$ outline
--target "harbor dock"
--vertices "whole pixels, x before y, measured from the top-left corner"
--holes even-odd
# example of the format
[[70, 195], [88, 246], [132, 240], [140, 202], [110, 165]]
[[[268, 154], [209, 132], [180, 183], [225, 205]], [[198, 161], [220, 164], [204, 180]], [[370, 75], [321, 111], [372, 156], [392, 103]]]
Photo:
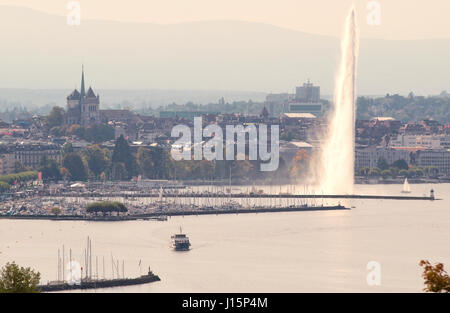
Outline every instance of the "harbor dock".
[[242, 214], [257, 213], [293, 212], [314, 211], [351, 210], [341, 205], [329, 206], [306, 206], [301, 206], [278, 207], [268, 208], [243, 208], [221, 209], [203, 209], [177, 210], [169, 210], [162, 212], [154, 212], [142, 214], [115, 216], [102, 216], [80, 215], [62, 215], [58, 216], [52, 215], [0, 215], [0, 219], [21, 219], [25, 220], [30, 219], [52, 220], [65, 221], [116, 221], [147, 220], [158, 220], [162, 216], [181, 216], [204, 215]]
[[70, 284], [66, 282], [60, 282], [50, 283], [46, 285], [42, 285], [38, 286], [38, 289], [43, 292], [50, 292], [72, 290], [79, 290], [90, 289], [105, 288], [125, 286], [145, 284], [157, 281], [161, 281], [160, 280], [159, 276], [150, 272], [146, 275], [143, 275], [139, 277], [135, 278], [122, 278], [114, 279], [92, 280], [83, 280], [78, 284]]

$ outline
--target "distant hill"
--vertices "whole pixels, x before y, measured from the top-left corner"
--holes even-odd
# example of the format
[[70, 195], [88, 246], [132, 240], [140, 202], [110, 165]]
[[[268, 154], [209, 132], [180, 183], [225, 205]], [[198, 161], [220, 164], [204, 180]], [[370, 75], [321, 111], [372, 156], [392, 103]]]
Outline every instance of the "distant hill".
[[[206, 21], [168, 25], [82, 20], [80, 26], [74, 27], [67, 26], [65, 17], [55, 16], [20, 7], [0, 6], [0, 88], [22, 88], [73, 89], [79, 82], [81, 63], [85, 63], [87, 84], [92, 84], [95, 89], [119, 89], [250, 90], [265, 92], [291, 92], [308, 78], [322, 87], [323, 93], [329, 94], [333, 92], [334, 76], [340, 51], [338, 38], [309, 34], [264, 24], [235, 21]], [[435, 94], [448, 87], [450, 80], [450, 40], [389, 41], [385, 40], [363, 39], [361, 43], [358, 83], [358, 93], [363, 94], [407, 93], [412, 90], [417, 94]]]
[[[260, 102], [264, 101], [266, 94], [262, 92], [223, 90], [199, 90], [143, 89], [135, 89], [131, 90], [119, 89], [99, 89], [94, 86], [94, 91], [100, 95], [101, 108], [108, 108], [129, 107], [135, 109], [147, 108], [148, 107], [155, 108], [173, 103], [182, 104], [189, 102], [200, 104], [217, 103], [220, 98], [224, 97], [225, 101], [231, 103], [235, 101], [246, 100], [250, 99], [256, 102]], [[73, 89], [10, 89], [0, 88], [0, 112], [9, 107], [22, 107], [29, 108], [47, 106], [48, 111], [53, 105], [66, 106], [66, 98]]]
[[412, 94], [406, 97], [398, 95], [387, 95], [384, 97], [377, 98], [359, 97], [357, 103], [357, 118], [362, 119], [369, 119], [382, 116], [385, 117], [392, 117], [404, 122], [415, 121], [426, 119], [430, 119], [435, 120], [447, 125], [450, 125], [450, 96], [446, 95], [430, 97], [415, 96]]

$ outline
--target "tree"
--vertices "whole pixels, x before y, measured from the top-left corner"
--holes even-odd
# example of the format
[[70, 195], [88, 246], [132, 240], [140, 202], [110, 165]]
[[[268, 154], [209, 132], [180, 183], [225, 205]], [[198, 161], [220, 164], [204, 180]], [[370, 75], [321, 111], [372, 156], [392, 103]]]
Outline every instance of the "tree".
[[53, 107], [46, 119], [47, 120], [48, 128], [50, 129], [54, 127], [58, 127], [62, 125], [64, 120], [64, 116], [65, 112], [64, 109], [58, 106], [54, 106], [56, 107]]
[[399, 159], [399, 160], [394, 161], [392, 165], [394, 167], [400, 170], [408, 170], [409, 167], [407, 162], [403, 159]]
[[149, 149], [148, 149], [141, 147], [138, 150], [136, 158], [140, 173], [142, 173], [145, 177], [150, 178], [151, 178], [153, 174], [154, 164]]
[[1, 181], [0, 182], [0, 193], [2, 193], [8, 191], [10, 189], [10, 185], [8, 183]]
[[293, 178], [297, 178], [302, 176], [306, 174], [308, 169], [309, 161], [310, 157], [308, 153], [305, 149], [299, 149], [296, 153], [296, 154], [292, 161], [293, 164], [291, 173], [290, 174]]
[[398, 176], [400, 170], [396, 167], [390, 167], [389, 169], [391, 173], [391, 176], [394, 178]]
[[63, 167], [65, 167], [69, 172], [72, 179], [72, 180], [79, 181], [77, 180], [82, 181], [86, 180], [87, 176], [86, 169], [81, 157], [77, 153], [73, 152], [66, 155], [63, 160]]
[[431, 292], [442, 293], [442, 292], [449, 293], [450, 291], [450, 277], [444, 269], [444, 265], [442, 263], [438, 263], [433, 266], [429, 261], [425, 260], [421, 260], [419, 265], [423, 267], [423, 272], [422, 276], [424, 280], [426, 286], [423, 290], [427, 292]]
[[68, 154], [74, 152], [73, 146], [72, 143], [68, 142], [67, 142], [62, 146], [61, 150], [62, 158], [63, 158]]
[[428, 170], [428, 175], [433, 178], [436, 178], [437, 177], [439, 173], [439, 169], [435, 166], [430, 166]]
[[54, 207], [50, 209], [50, 213], [56, 216], [58, 216], [62, 212], [60, 208], [56, 207]]
[[79, 125], [77, 124], [73, 124], [75, 125], [71, 125], [66, 131], [66, 134], [69, 135], [74, 135], [80, 138], [84, 138], [85, 129]]
[[371, 177], [379, 177], [381, 173], [380, 169], [377, 167], [373, 168], [371, 168], [368, 174]]
[[103, 124], [96, 124], [89, 126], [85, 129], [84, 134], [84, 139], [90, 142], [98, 143], [111, 140], [114, 139], [115, 132], [113, 127]]
[[364, 168], [360, 168], [358, 171], [358, 175], [361, 176], [368, 176], [369, 172], [370, 172], [370, 168], [368, 167], [362, 167]]
[[93, 145], [86, 148], [83, 152], [89, 168], [95, 176], [96, 177], [97, 177], [105, 170], [108, 165], [108, 160], [103, 150], [97, 145]]
[[69, 171], [65, 167], [61, 167], [60, 170], [60, 174], [63, 179], [67, 181], [67, 179], [68, 181], [71, 175]]
[[134, 159], [131, 153], [129, 145], [122, 135], [116, 140], [112, 158], [112, 162], [115, 163], [123, 163], [127, 172], [127, 177], [130, 178], [133, 176], [134, 170], [134, 163], [133, 161]]
[[19, 267], [15, 262], [11, 263], [7, 263], [1, 270], [0, 275], [0, 293], [35, 293], [39, 292], [37, 287], [39, 283], [40, 279], [40, 273], [35, 271], [30, 268]]
[[408, 177], [408, 170], [400, 170], [399, 173], [399, 175], [404, 177]]
[[50, 134], [51, 135], [57, 137], [63, 136], [65, 132], [65, 128], [64, 130], [63, 128], [58, 126], [55, 126], [51, 128], [49, 132]]
[[112, 169], [111, 172], [111, 179], [113, 180], [117, 180], [119, 181], [127, 179], [129, 177], [126, 169], [124, 163], [113, 163]]
[[103, 213], [103, 215], [106, 215], [106, 213], [117, 212], [118, 216], [121, 212], [124, 213], [128, 211], [128, 210], [124, 204], [120, 202], [102, 201], [100, 202], [94, 202], [89, 204], [86, 208], [86, 212], [88, 213], [92, 213], [96, 214], [99, 212]]
[[152, 177], [155, 179], [165, 179], [169, 178], [172, 168], [172, 163], [168, 151], [167, 151], [161, 147], [152, 147], [149, 151], [151, 160], [153, 161], [153, 173]]
[[381, 175], [383, 178], [384, 179], [389, 178], [387, 177], [392, 176], [392, 172], [388, 169], [381, 171]]
[[385, 158], [380, 157], [377, 162], [377, 163], [376, 167], [380, 169], [381, 171], [385, 170], [389, 168], [389, 165]]
[[42, 174], [42, 178], [45, 180], [53, 180], [57, 181], [61, 179], [60, 169], [58, 163], [53, 159], [48, 159], [45, 155], [41, 160], [39, 169], [38, 170], [43, 173]]

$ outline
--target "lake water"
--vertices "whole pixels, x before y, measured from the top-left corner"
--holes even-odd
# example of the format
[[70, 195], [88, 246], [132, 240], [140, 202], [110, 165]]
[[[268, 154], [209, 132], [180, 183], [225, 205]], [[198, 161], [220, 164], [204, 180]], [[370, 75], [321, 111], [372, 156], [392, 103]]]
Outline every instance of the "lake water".
[[[146, 285], [94, 290], [90, 292], [344, 292], [420, 292], [424, 286], [418, 262], [422, 259], [444, 263], [449, 271], [450, 262], [450, 183], [435, 185], [411, 185], [412, 195], [428, 195], [431, 188], [435, 190], [438, 201], [352, 200], [345, 204], [355, 207], [347, 211], [337, 211], [174, 217], [165, 222], [147, 221], [97, 222], [0, 220], [0, 266], [11, 260], [23, 266], [29, 266], [41, 272], [42, 281], [57, 280], [57, 251], [64, 244], [68, 261], [68, 249], [72, 248], [73, 258], [83, 263], [83, 253], [87, 236], [92, 237], [92, 247], [94, 274], [97, 255], [99, 276], [103, 278], [103, 257], [105, 261], [105, 276], [111, 277], [111, 253], [115, 260], [120, 260], [119, 268], [122, 273], [122, 259], [125, 265], [125, 276], [134, 277], [140, 274], [139, 260], [142, 260], [142, 274], [149, 267], [161, 277], [161, 281]], [[192, 244], [192, 250], [188, 252], [174, 252], [169, 247], [171, 235], [179, 231], [180, 225], [189, 236]], [[400, 195], [401, 185], [356, 185], [356, 193]], [[365, 268], [370, 261], [377, 261], [381, 266], [381, 286], [369, 286], [365, 280], [369, 271]]]

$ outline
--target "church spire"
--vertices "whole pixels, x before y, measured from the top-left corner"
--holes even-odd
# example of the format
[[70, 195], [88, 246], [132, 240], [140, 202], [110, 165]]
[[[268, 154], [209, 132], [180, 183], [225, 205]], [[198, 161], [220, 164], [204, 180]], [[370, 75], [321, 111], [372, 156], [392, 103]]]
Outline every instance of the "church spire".
[[81, 94], [81, 98], [84, 98], [85, 96], [85, 90], [84, 75], [84, 65], [82, 65], [82, 73], [81, 84], [81, 88], [80, 92]]

